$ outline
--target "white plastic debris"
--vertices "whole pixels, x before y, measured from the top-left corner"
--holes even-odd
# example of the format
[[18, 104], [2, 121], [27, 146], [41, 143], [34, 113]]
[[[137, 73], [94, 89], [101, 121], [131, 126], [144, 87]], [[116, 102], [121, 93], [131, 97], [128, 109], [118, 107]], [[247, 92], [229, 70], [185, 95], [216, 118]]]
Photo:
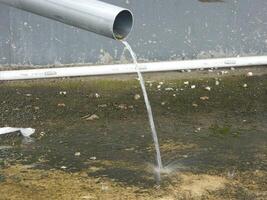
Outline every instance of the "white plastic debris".
[[0, 128], [0, 135], [9, 134], [9, 133], [18, 132], [18, 131], [25, 137], [29, 137], [33, 134], [35, 133], [35, 129], [31, 128], [20, 128], [6, 127], [2, 127], [4, 128]]

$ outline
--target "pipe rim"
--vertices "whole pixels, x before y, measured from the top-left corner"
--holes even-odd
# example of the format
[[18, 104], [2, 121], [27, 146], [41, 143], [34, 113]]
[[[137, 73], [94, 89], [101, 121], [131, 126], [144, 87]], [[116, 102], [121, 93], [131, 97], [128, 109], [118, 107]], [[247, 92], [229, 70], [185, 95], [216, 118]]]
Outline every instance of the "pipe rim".
[[134, 21], [132, 12], [129, 10], [125, 9], [125, 10], [120, 11], [115, 18], [112, 29], [114, 39], [119, 40], [123, 40], [127, 38], [131, 31], [132, 30]]

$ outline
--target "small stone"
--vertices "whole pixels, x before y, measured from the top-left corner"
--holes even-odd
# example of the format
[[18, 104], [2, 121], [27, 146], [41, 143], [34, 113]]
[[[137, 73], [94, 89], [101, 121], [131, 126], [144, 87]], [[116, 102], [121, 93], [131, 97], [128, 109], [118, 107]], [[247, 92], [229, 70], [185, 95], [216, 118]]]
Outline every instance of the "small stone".
[[204, 88], [206, 89], [204, 90], [211, 91], [211, 87], [208, 86]]
[[157, 88], [160, 89], [161, 87], [161, 85], [158, 85]]
[[221, 83], [217, 80], [215, 82], [216, 87], [217, 86]]
[[67, 169], [67, 167], [65, 166], [61, 166], [61, 169]]
[[82, 154], [80, 152], [76, 152], [74, 155], [78, 157], [79, 156]]
[[164, 83], [163, 82], [159, 82], [159, 85], [163, 85]]
[[173, 97], [176, 97], [176, 94], [173, 94]]
[[196, 87], [196, 85], [191, 85], [191, 89], [195, 89]]
[[31, 94], [25, 94], [26, 97], [31, 97], [33, 95]]
[[90, 160], [96, 160], [98, 158], [94, 157], [90, 157]]
[[94, 114], [89, 117], [85, 119], [87, 120], [90, 121], [92, 121], [100, 119], [98, 115]]
[[138, 100], [142, 97], [138, 94], [135, 94], [134, 97], [135, 100]]
[[253, 72], [248, 72], [247, 75], [248, 77], [252, 77], [253, 76]]
[[198, 104], [193, 103], [192, 106], [194, 107], [198, 107]]

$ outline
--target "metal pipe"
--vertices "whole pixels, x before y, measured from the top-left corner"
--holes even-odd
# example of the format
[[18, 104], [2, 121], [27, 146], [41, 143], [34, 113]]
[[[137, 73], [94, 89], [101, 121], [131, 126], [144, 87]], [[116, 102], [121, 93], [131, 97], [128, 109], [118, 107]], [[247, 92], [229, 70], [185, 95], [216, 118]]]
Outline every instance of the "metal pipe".
[[95, 0], [0, 0], [0, 2], [13, 7], [17, 8], [61, 22], [70, 25], [92, 32], [108, 37], [118, 40], [125, 39], [131, 31], [133, 24], [133, 16], [131, 12], [127, 9], [123, 8], [99, 1]]
[[[76, 67], [54, 68], [40, 69], [22, 70], [4, 71], [0, 71], [0, 81], [15, 80], [25, 80], [36, 79], [55, 78], [70, 77], [91, 76], [100, 75], [123, 74], [136, 73], [136, 66], [133, 64], [121, 64], [117, 65], [92, 66]], [[253, 57], [240, 57], [226, 58], [208, 59], [198, 60], [176, 61], [155, 62], [149, 63], [140, 63], [139, 66], [141, 72], [156, 72], [171, 71], [193, 69], [225, 68], [232, 67], [238, 67], [263, 65], [267, 65], [267, 56], [257, 56]]]

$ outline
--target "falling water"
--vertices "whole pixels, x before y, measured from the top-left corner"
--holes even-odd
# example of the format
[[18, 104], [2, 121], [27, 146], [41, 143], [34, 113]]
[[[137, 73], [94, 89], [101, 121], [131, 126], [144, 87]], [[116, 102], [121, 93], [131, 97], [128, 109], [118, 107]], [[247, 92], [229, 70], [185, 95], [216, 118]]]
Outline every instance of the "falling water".
[[154, 141], [156, 151], [157, 169], [155, 170], [156, 172], [157, 178], [159, 182], [160, 180], [160, 172], [163, 168], [161, 157], [159, 144], [156, 130], [151, 107], [148, 97], [146, 89], [144, 80], [140, 70], [138, 64], [136, 56], [131, 47], [126, 41], [122, 41], [122, 42], [130, 53], [134, 62], [140, 83], [144, 98], [147, 110], [149, 121], [153, 139]]

